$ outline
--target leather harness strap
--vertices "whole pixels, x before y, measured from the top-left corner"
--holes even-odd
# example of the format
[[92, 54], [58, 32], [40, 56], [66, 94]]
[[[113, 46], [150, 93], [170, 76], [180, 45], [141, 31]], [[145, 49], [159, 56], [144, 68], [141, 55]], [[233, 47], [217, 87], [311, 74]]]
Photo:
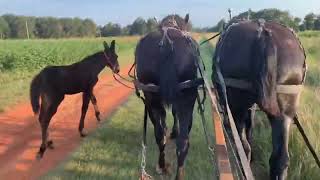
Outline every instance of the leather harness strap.
[[224, 78], [225, 83], [227, 87], [229, 87], [241, 89], [246, 90], [251, 90], [253, 87], [252, 83], [246, 80], [231, 78]]
[[277, 93], [282, 94], [298, 94], [302, 91], [303, 85], [277, 85], [276, 89]]
[[[153, 92], [155, 93], [159, 92], [160, 87], [157, 85], [151, 83], [147, 84], [142, 83], [135, 79], [134, 84], [136, 88], [136, 89], [141, 90], [148, 92]], [[198, 78], [193, 80], [189, 80], [179, 83], [178, 85], [178, 89], [179, 91], [190, 88], [194, 87], [198, 87], [198, 86], [203, 84], [204, 82], [202, 78]]]
[[[243, 90], [252, 91], [253, 91], [253, 87], [252, 83], [247, 80], [231, 78], [224, 78], [225, 83], [227, 87], [235, 88]], [[280, 94], [299, 94], [302, 90], [303, 86], [302, 84], [298, 85], [286, 85], [278, 84], [276, 88], [277, 93]]]

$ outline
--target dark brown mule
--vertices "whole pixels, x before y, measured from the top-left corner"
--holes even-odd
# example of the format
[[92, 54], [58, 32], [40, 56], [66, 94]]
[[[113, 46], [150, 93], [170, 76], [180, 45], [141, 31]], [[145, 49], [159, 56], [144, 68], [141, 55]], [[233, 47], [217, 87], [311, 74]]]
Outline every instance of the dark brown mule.
[[[84, 125], [84, 121], [90, 99], [94, 106], [96, 117], [100, 122], [99, 111], [96, 98], [93, 93], [93, 89], [98, 80], [98, 74], [107, 66], [111, 68], [114, 73], [119, 73], [118, 55], [115, 52], [115, 41], [113, 40], [110, 47], [104, 41], [104, 50], [96, 53], [83, 59], [82, 61], [66, 66], [49, 66], [43, 69], [39, 74], [35, 76], [31, 83], [30, 94], [32, 108], [35, 114], [38, 114], [40, 109], [39, 120], [42, 133], [42, 142], [37, 157], [41, 159], [47, 147], [52, 147], [52, 141], [48, 140], [49, 133], [47, 131], [51, 119], [56, 112], [58, 107], [64, 98], [65, 94], [74, 94], [82, 92], [83, 94], [83, 100], [82, 111], [79, 126], [79, 131], [81, 136], [84, 137], [85, 135], [83, 131]], [[41, 107], [39, 102], [41, 96]]]
[[149, 112], [149, 116], [154, 126], [155, 137], [160, 151], [158, 162], [158, 166], [162, 172], [166, 173], [167, 169], [165, 162], [165, 155], [164, 151], [165, 147], [167, 126], [166, 125], [166, 112], [165, 107], [171, 105], [176, 118], [178, 119], [178, 130], [176, 142], [177, 147], [176, 151], [178, 159], [177, 175], [175, 179], [183, 179], [184, 173], [184, 162], [188, 152], [189, 144], [189, 133], [192, 127], [193, 113], [194, 106], [197, 94], [197, 87], [191, 88], [178, 91], [178, 84], [188, 80], [193, 80], [197, 78], [197, 72], [196, 61], [198, 60], [194, 49], [190, 44], [196, 43], [190, 36], [186, 36], [186, 32], [188, 25], [189, 16], [187, 15], [184, 19], [177, 15], [170, 15], [162, 20], [159, 31], [150, 33], [141, 39], [137, 46], [135, 56], [137, 76], [138, 80], [144, 84], [154, 84], [159, 86], [159, 92], [152, 92], [144, 91], [146, 105]]
[[[300, 92], [291, 88], [303, 84], [306, 70], [305, 57], [304, 51], [294, 32], [280, 24], [271, 22], [264, 23], [260, 22], [245, 21], [232, 25], [224, 32], [217, 45], [214, 61], [217, 62], [227, 86], [227, 96], [231, 110], [235, 120], [238, 131], [249, 160], [251, 159], [251, 142], [252, 120], [250, 107], [255, 103], [266, 113], [270, 121], [272, 129], [272, 138], [273, 150], [270, 159], [270, 178], [282, 180], [286, 178], [289, 161], [288, 147], [289, 137], [289, 129], [293, 119], [296, 114]], [[215, 79], [216, 75], [214, 72], [211, 78]], [[297, 92], [290, 92], [290, 88]], [[281, 86], [286, 88], [281, 90]]]

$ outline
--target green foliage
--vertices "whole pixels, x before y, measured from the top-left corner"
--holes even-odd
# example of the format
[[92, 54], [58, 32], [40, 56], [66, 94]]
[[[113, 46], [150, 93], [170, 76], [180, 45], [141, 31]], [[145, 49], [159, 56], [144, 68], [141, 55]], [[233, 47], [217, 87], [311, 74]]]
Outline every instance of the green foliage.
[[9, 27], [7, 31], [6, 38], [27, 38], [27, 27], [28, 29], [30, 38], [50, 38], [73, 37], [94, 37], [96, 34], [96, 24], [92, 20], [88, 19], [83, 20], [78, 18], [65, 18], [43, 17], [36, 17], [18, 16], [7, 14], [0, 17], [0, 34], [2, 30], [3, 23], [2, 19], [7, 23]]
[[305, 29], [306, 30], [313, 30], [314, 28], [314, 24], [316, 17], [317, 16], [313, 13], [310, 13], [306, 15], [304, 19]]
[[149, 18], [146, 23], [147, 28], [147, 32], [149, 32], [156, 31], [158, 27], [158, 23], [156, 19], [154, 18]]
[[224, 19], [221, 19], [217, 24], [217, 25], [213, 27], [208, 29], [207, 32], [221, 32], [223, 29], [226, 23]]
[[[307, 14], [302, 21], [301, 18], [292, 16], [289, 12], [290, 11], [283, 11], [275, 8], [272, 8], [268, 9], [263, 9], [256, 12], [254, 11], [249, 10], [241, 13], [231, 19], [230, 23], [237, 22], [240, 20], [248, 20], [246, 19], [256, 20], [261, 18], [266, 20], [269, 21], [274, 21], [285, 25], [292, 28], [297, 31], [312, 30], [320, 30], [320, 15], [317, 16], [316, 14], [312, 13]], [[224, 18], [217, 23], [217, 25], [211, 28], [208, 28], [208, 32], [218, 32], [222, 30], [223, 26], [224, 23], [225, 25]]]
[[120, 36], [122, 34], [122, 30], [120, 25], [118, 24], [109, 23], [107, 24], [101, 28], [101, 35], [106, 37], [107, 36]]
[[140, 17], [136, 19], [131, 26], [129, 33], [131, 35], [142, 35], [146, 33], [147, 31], [147, 24], [145, 20], [142, 18]]
[[10, 34], [10, 29], [8, 23], [6, 21], [3, 17], [0, 17], [0, 39], [3, 39], [9, 36]]

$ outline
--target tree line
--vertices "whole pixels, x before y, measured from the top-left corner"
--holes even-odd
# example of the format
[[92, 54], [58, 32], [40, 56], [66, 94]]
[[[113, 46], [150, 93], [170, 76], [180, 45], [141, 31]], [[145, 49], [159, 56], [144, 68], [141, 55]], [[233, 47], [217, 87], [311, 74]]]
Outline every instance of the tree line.
[[[24, 16], [18, 16], [10, 14], [6, 14], [1, 16], [0, 17], [0, 39], [9, 38], [59, 38], [82, 37], [103, 37], [110, 36], [133, 35], [142, 35], [155, 30], [158, 28], [158, 21], [154, 18], [144, 19], [140, 17], [136, 18], [133, 23], [123, 27], [119, 24], [110, 22], [105, 25], [99, 26], [91, 19], [69, 18], [42, 17]], [[193, 31], [198, 32], [215, 32], [222, 31], [226, 24], [231, 22], [235, 22], [239, 20], [246, 19], [256, 20], [257, 19], [262, 18], [268, 21], [271, 20], [281, 23], [292, 28], [297, 31], [312, 30], [320, 30], [320, 14], [308, 13], [302, 20], [301, 18], [292, 16], [288, 11], [282, 11], [278, 9], [264, 9], [256, 12], [249, 10], [233, 17], [228, 23], [225, 19], [221, 19], [215, 26], [203, 28], [193, 28]]]
[[248, 19], [253, 20], [257, 20], [261, 18], [265, 19], [266, 21], [270, 21], [272, 20], [290, 27], [296, 31], [315, 30], [320, 30], [320, 14], [318, 15], [317, 15], [313, 13], [309, 13], [302, 19], [298, 17], [295, 17], [292, 15], [287, 11], [282, 11], [278, 9], [272, 8], [268, 9], [264, 9], [256, 12], [254, 11], [249, 10], [239, 14], [239, 15], [235, 16], [228, 22], [224, 19], [221, 19], [215, 26], [210, 28], [206, 28], [201, 31], [214, 32], [222, 31], [224, 27], [227, 23], [232, 23], [241, 20]]
[[99, 37], [127, 35], [140, 35], [156, 30], [158, 23], [154, 18], [150, 18], [146, 20], [140, 17], [136, 19], [133, 23], [122, 28], [121, 25], [116, 23], [109, 23], [103, 26], [98, 26], [92, 19], [68, 18], [42, 17], [24, 16], [18, 16], [10, 14], [6, 14], [1, 16], [0, 17], [0, 39], [11, 38], [59, 38], [82, 37]]
[[74, 37], [94, 37], [96, 34], [96, 26], [95, 22], [90, 19], [70, 18], [41, 17], [23, 16], [18, 16], [10, 14], [7, 14], [0, 16], [0, 37], [3, 38], [51, 38]]

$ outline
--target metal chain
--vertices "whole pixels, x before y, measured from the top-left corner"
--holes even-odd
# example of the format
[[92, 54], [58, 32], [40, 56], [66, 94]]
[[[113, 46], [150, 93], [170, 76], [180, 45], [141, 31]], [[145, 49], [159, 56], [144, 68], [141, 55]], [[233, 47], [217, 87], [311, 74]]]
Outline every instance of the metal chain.
[[208, 148], [208, 149], [210, 153], [210, 159], [212, 162], [212, 164], [216, 164], [216, 162], [214, 158], [215, 150], [213, 146], [211, 144], [208, 137], [208, 134], [206, 126], [206, 120], [205, 120], [203, 104], [201, 103], [199, 93], [197, 95], [197, 100], [199, 108], [199, 113], [201, 117], [201, 120], [204, 133], [205, 138]]
[[140, 179], [143, 180], [151, 180], [152, 178], [152, 176], [147, 173], [145, 169], [146, 167], [146, 147], [143, 141], [142, 140], [142, 144], [141, 157], [142, 155], [141, 160], [141, 175]]

